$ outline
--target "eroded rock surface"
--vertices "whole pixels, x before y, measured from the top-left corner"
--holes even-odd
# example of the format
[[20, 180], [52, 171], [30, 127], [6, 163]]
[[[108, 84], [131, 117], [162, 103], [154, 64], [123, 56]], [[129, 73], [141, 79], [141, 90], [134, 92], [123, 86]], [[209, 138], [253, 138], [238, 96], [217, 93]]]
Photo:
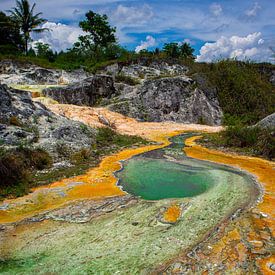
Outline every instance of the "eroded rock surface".
[[43, 90], [43, 94], [47, 97], [50, 97], [56, 100], [60, 103], [68, 104], [92, 106], [98, 104], [102, 98], [110, 99], [109, 98], [117, 93], [114, 87], [114, 83], [112, 77], [105, 75], [98, 75], [86, 79], [80, 82], [70, 85], [63, 87], [54, 87], [48, 88]]
[[90, 146], [94, 142], [95, 132], [92, 128], [83, 125], [82, 123], [70, 120], [66, 118], [55, 114], [40, 103], [32, 101], [31, 97], [29, 92], [9, 88], [5, 85], [0, 85], [0, 139], [3, 146], [15, 147], [21, 144], [28, 144], [37, 147], [41, 147], [50, 153], [53, 157], [57, 158], [58, 146], [65, 146], [73, 151]]
[[62, 71], [64, 70], [47, 69], [25, 62], [24, 63], [20, 62], [7, 60], [0, 61], [0, 83], [10, 85], [10, 84], [15, 85], [21, 84], [26, 85], [26, 84], [30, 85], [37, 84], [65, 84], [77, 82], [82, 80], [90, 76], [83, 69], [77, 70], [70, 72]]

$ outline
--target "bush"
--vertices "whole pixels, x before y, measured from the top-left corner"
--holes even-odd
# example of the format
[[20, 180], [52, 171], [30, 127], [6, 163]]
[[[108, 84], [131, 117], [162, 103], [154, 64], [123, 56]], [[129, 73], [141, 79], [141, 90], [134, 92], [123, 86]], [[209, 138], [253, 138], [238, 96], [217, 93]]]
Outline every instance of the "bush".
[[274, 129], [264, 129], [256, 127], [231, 126], [225, 130], [218, 134], [214, 134], [209, 136], [211, 144], [218, 146], [228, 147], [234, 149], [254, 155], [262, 156], [269, 159], [275, 159], [275, 134]]
[[260, 67], [262, 65], [245, 62], [241, 62], [233, 60], [223, 60], [216, 63], [196, 63], [190, 64], [191, 68], [190, 74], [196, 74], [204, 78], [204, 82], [199, 83], [199, 87], [207, 90], [208, 86], [217, 90], [217, 95], [224, 114], [224, 119], [223, 121], [225, 125], [238, 125], [236, 124], [252, 125], [275, 111], [275, 97], [274, 88], [269, 81], [268, 76], [261, 72]]
[[6, 151], [2, 149], [0, 153], [0, 179], [1, 177], [0, 186], [0, 198], [9, 195], [18, 196], [26, 194], [28, 192], [32, 182], [31, 179], [32, 172], [50, 167], [52, 164], [52, 159], [47, 152], [41, 149], [17, 148], [17, 149]]

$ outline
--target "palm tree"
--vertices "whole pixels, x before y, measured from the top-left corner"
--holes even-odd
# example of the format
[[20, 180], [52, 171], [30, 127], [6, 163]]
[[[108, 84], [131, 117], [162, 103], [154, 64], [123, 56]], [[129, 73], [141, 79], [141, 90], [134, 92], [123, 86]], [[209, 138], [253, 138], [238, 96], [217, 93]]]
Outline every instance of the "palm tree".
[[33, 4], [31, 8], [28, 0], [16, 0], [16, 7], [9, 11], [11, 13], [11, 17], [14, 22], [20, 27], [20, 31], [22, 32], [24, 41], [24, 49], [26, 56], [28, 52], [28, 43], [31, 39], [30, 34], [31, 32], [35, 32], [39, 33], [49, 29], [45, 28], [39, 28], [40, 25], [46, 22], [46, 20], [39, 17], [43, 14], [41, 12], [36, 14], [34, 14], [34, 9], [36, 5], [37, 4]]

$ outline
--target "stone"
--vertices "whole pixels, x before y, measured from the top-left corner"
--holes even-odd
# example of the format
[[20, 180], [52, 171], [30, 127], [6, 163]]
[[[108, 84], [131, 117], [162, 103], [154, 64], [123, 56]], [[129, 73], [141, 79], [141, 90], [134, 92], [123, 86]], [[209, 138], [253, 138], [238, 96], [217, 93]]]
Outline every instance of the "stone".
[[53, 87], [45, 89], [42, 92], [44, 96], [49, 97], [63, 104], [72, 104], [81, 106], [85, 105], [86, 106], [93, 106], [97, 105], [102, 98], [109, 98], [116, 93], [114, 86], [113, 78], [109, 76], [105, 75], [96, 75], [74, 84], [63, 87]]

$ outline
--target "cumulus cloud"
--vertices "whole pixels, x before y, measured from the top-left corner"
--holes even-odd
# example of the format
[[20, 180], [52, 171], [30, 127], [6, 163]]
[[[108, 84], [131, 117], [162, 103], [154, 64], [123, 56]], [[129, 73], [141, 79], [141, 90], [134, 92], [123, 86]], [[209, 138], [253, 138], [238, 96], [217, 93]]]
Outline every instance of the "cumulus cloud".
[[197, 62], [211, 62], [223, 58], [235, 58], [239, 60], [247, 60], [247, 59], [259, 62], [269, 62], [274, 63], [275, 61], [272, 57], [272, 53], [267, 44], [261, 36], [263, 35], [259, 32], [255, 32], [244, 37], [237, 36], [233, 36], [228, 38], [223, 36], [214, 43], [206, 43], [200, 50], [200, 55], [197, 56]]
[[42, 25], [43, 28], [48, 28], [49, 30], [42, 33], [37, 34], [33, 33], [33, 37], [34, 43], [37, 41], [49, 44], [54, 51], [58, 51], [65, 50], [73, 45], [77, 40], [79, 36], [83, 34], [82, 30], [80, 28], [63, 24], [59, 23], [49, 22], [47, 22]]
[[143, 50], [145, 50], [156, 45], [156, 41], [155, 38], [149, 35], [146, 37], [146, 41], [141, 41], [141, 44], [140, 45], [136, 47], [135, 52], [137, 53]]
[[221, 15], [223, 11], [222, 6], [220, 4], [214, 3], [212, 4], [211, 4], [210, 8], [209, 8], [212, 15], [216, 16], [216, 17]]

